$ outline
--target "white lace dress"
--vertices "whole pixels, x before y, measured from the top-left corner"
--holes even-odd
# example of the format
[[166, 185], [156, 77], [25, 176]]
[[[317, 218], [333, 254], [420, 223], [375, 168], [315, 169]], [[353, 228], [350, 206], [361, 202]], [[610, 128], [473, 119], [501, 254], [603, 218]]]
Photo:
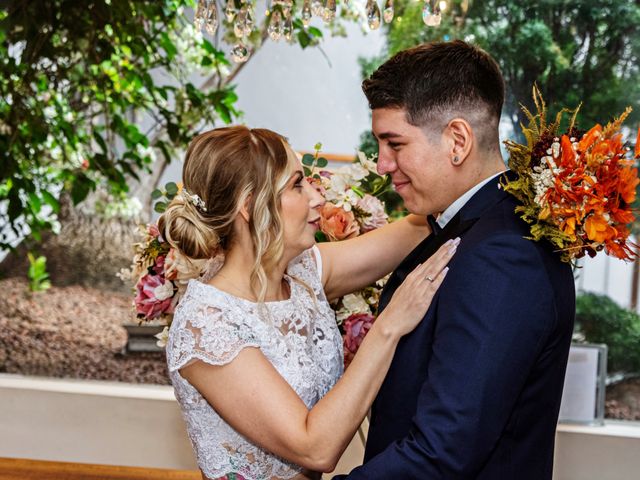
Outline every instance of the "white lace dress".
[[[208, 478], [215, 479], [233, 472], [241, 475], [248, 480], [273, 480], [290, 479], [304, 470], [260, 448], [238, 433], [222, 419], [193, 386], [180, 375], [179, 369], [197, 359], [213, 365], [223, 365], [232, 361], [244, 347], [258, 347], [309, 408], [329, 391], [342, 374], [343, 364], [342, 340], [335, 322], [335, 316], [326, 299], [321, 282], [321, 260], [316, 246], [300, 255], [289, 264], [285, 278], [290, 286], [290, 299], [259, 304], [233, 296], [207, 284], [191, 280], [178, 306], [170, 330], [166, 352], [170, 377], [187, 426], [188, 433], [195, 451], [199, 467]], [[304, 284], [312, 289], [315, 295], [315, 300]]]

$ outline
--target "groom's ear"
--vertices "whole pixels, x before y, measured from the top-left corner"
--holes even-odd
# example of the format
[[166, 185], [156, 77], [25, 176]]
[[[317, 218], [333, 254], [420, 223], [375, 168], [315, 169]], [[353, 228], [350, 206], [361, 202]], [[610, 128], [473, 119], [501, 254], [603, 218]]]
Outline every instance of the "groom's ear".
[[445, 130], [445, 134], [448, 138], [450, 147], [449, 155], [451, 163], [455, 166], [459, 166], [463, 164], [471, 152], [474, 140], [475, 140], [472, 128], [468, 122], [461, 118], [453, 118], [448, 124]]

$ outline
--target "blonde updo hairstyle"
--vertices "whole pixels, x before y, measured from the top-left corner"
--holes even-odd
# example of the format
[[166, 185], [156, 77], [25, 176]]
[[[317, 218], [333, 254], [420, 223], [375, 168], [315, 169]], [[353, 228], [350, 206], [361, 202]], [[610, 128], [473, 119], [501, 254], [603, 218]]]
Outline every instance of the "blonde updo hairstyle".
[[[220, 250], [227, 251], [234, 242], [234, 222], [242, 207], [248, 202], [249, 226], [255, 260], [250, 278], [252, 289], [260, 302], [264, 301], [267, 285], [267, 273], [281, 260], [284, 250], [284, 234], [280, 206], [280, 196], [293, 173], [288, 159], [295, 154], [281, 135], [266, 129], [250, 129], [244, 126], [231, 126], [212, 130], [199, 135], [190, 143], [185, 159], [182, 173], [184, 188], [188, 194], [177, 194], [160, 218], [158, 224], [160, 232], [169, 244], [191, 260], [212, 259]], [[199, 197], [203, 202], [199, 207], [187, 195]]]

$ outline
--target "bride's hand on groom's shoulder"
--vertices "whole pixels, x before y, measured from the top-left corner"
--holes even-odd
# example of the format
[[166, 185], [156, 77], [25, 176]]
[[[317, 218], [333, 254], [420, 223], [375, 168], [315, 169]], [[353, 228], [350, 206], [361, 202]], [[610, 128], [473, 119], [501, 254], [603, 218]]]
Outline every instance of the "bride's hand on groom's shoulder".
[[395, 335], [402, 336], [412, 331], [423, 318], [437, 290], [443, 281], [448, 271], [447, 265], [455, 253], [461, 239], [457, 238], [444, 243], [438, 251], [423, 263], [417, 266], [405, 279], [402, 284], [398, 287], [388, 305], [380, 315], [377, 322], [386, 322], [385, 327]]

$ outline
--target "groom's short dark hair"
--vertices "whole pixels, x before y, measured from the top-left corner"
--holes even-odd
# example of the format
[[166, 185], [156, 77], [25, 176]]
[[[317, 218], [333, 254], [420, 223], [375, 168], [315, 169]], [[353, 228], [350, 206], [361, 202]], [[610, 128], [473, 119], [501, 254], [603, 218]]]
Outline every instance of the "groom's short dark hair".
[[371, 109], [384, 108], [404, 108], [407, 113], [407, 121], [413, 125], [430, 129], [443, 128], [453, 116], [463, 115], [479, 133], [481, 146], [490, 148], [498, 145], [498, 126], [505, 95], [504, 81], [498, 64], [486, 51], [460, 40], [449, 42], [436, 42], [424, 44], [399, 52], [379, 67], [362, 85]]

